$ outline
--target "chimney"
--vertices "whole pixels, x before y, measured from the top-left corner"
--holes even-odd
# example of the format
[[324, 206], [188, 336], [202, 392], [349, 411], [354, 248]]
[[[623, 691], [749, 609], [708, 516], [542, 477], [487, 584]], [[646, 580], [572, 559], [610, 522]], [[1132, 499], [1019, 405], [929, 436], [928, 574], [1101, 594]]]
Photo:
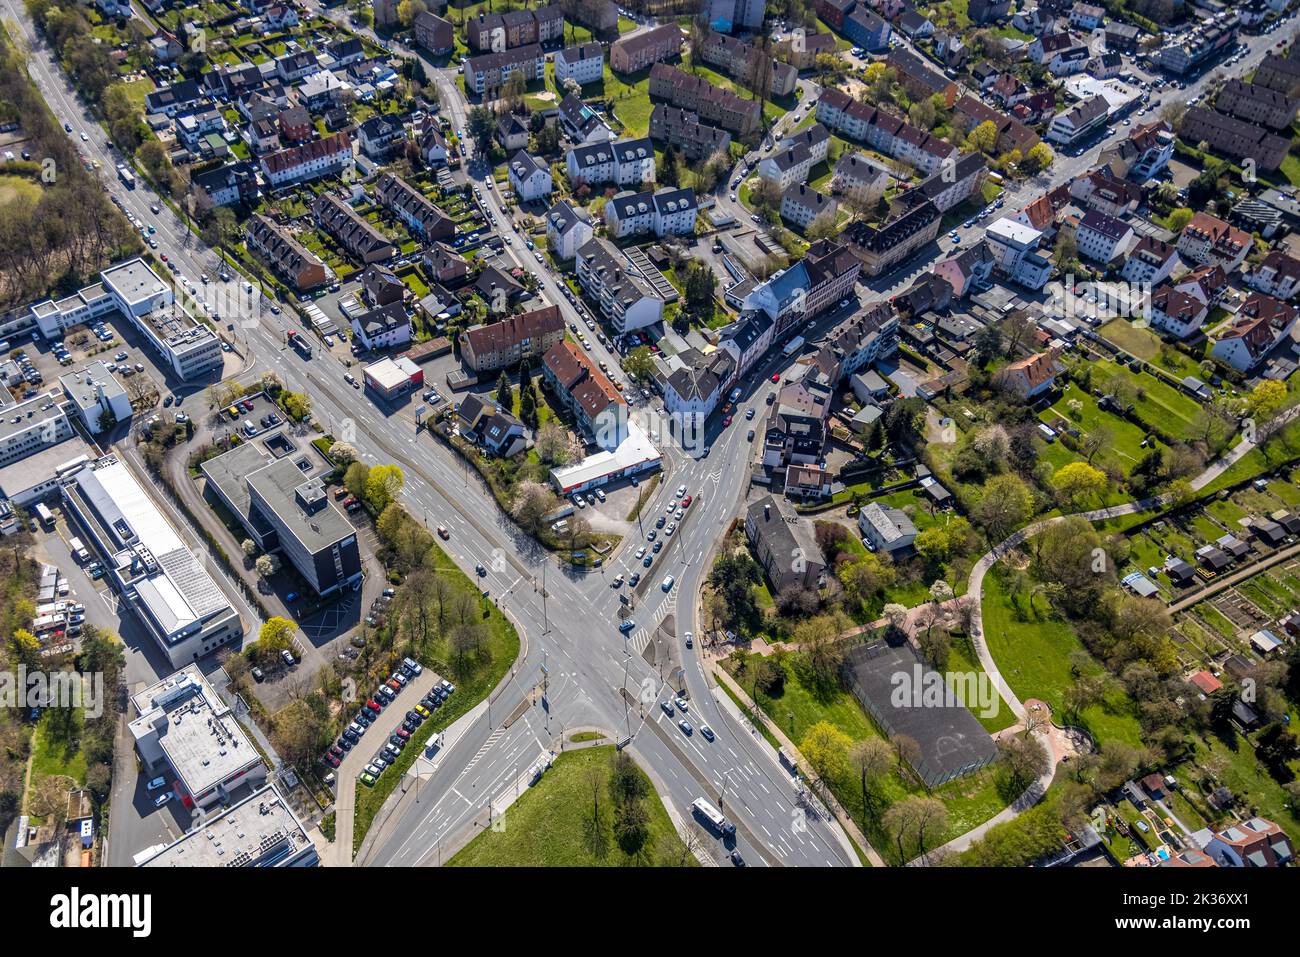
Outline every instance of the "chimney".
[[765, 521], [770, 520], [770, 505], [766, 504], [764, 506], [764, 515]]

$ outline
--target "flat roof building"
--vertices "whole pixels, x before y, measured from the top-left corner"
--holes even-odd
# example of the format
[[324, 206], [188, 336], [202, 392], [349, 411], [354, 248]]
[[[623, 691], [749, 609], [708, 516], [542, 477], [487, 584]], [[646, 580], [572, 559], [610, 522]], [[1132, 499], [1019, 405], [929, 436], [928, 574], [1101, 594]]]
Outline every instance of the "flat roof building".
[[164, 367], [183, 380], [219, 375], [224, 364], [220, 340], [209, 327], [199, 322], [177, 303], [172, 288], [163, 281], [143, 259], [135, 258], [109, 268], [101, 274], [104, 286], [121, 312], [137, 327]]
[[142, 867], [310, 867], [319, 864], [319, 856], [303, 825], [275, 784], [271, 783], [194, 828], [160, 850], [156, 850], [136, 863]]

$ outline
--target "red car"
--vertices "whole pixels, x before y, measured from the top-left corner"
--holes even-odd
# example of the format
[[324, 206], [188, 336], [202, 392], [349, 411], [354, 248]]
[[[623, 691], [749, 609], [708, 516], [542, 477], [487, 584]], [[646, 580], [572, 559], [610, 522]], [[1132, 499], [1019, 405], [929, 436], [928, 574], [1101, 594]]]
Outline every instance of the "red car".
[[246, 399], [241, 403], [243, 408], [248, 412], [252, 412], [254, 407], [252, 401]]
[[771, 377], [770, 381], [774, 383], [778, 383], [780, 379], [780, 373], [774, 373]]
[[404, 740], [408, 740], [410, 737], [410, 732], [402, 728], [398, 728], [395, 732], [396, 735]]
[[723, 423], [723, 427], [729, 427], [732, 422], [732, 417], [729, 415], [724, 418]]
[[168, 262], [168, 258], [167, 254], [163, 254], [162, 253], [161, 258], [164, 263]]
[[327, 752], [322, 758], [323, 763], [327, 764], [333, 768], [338, 768], [341, 763], [340, 758], [332, 753]]
[[374, 698], [372, 697], [366, 701], [366, 706], [375, 711], [382, 711], [383, 705]]
[[693, 500], [693, 496], [689, 495], [683, 498], [680, 504], [683, 509], [688, 508], [691, 504]]

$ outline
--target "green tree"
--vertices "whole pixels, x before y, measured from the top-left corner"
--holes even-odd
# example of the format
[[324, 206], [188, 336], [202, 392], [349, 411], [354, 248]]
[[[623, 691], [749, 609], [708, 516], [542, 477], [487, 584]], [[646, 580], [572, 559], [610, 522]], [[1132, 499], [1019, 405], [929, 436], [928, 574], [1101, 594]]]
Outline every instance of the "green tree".
[[642, 381], [647, 381], [652, 377], [654, 369], [653, 355], [646, 344], [632, 349], [624, 358], [623, 367], [624, 371], [635, 380]]
[[513, 413], [514, 405], [514, 395], [512, 386], [507, 372], [503, 370], [499, 377], [496, 389], [495, 396], [497, 402], [505, 411]]
[[370, 469], [365, 482], [365, 499], [373, 513], [381, 513], [396, 499], [404, 485], [404, 475], [402, 469], [394, 464], [374, 466]]

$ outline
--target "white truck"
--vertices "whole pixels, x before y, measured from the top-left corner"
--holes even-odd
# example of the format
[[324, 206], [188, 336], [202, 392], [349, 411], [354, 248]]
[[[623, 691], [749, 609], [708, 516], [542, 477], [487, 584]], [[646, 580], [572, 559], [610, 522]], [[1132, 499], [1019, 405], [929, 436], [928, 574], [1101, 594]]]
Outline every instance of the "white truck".
[[726, 819], [723, 813], [702, 797], [696, 799], [691, 805], [694, 815], [703, 819], [705, 823], [718, 833], [724, 836], [731, 836], [735, 834], [736, 829], [735, 825]]
[[803, 348], [805, 341], [802, 336], [796, 336], [783, 347], [783, 354], [788, 357], [793, 355]]

